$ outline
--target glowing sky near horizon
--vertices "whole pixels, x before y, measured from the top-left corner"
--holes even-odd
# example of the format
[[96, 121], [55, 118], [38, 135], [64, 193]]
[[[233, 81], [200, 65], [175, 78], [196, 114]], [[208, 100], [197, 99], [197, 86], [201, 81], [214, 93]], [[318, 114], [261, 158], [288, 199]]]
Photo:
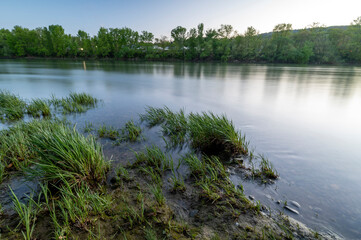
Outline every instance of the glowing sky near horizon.
[[179, 1], [171, 0], [135, 0], [129, 1], [117, 0], [67, 0], [57, 1], [39, 0], [35, 1], [23, 0], [1, 0], [0, 5], [0, 28], [12, 29], [16, 25], [31, 28], [41, 27], [56, 24], [62, 25], [67, 33], [76, 34], [79, 29], [86, 31], [92, 35], [96, 34], [100, 27], [129, 27], [137, 31], [147, 30], [154, 33], [156, 37], [163, 35], [168, 36], [173, 28], [180, 25], [189, 29], [196, 26], [200, 23], [204, 23], [206, 28], [218, 28], [222, 24], [230, 24], [240, 33], [244, 32], [248, 26], [252, 26], [261, 32], [270, 32], [277, 23], [291, 23], [294, 29], [304, 28], [314, 22], [318, 22], [327, 26], [342, 25], [348, 25], [355, 19], [361, 15], [361, 0], [305, 0], [301, 1], [289, 0], [186, 0]]

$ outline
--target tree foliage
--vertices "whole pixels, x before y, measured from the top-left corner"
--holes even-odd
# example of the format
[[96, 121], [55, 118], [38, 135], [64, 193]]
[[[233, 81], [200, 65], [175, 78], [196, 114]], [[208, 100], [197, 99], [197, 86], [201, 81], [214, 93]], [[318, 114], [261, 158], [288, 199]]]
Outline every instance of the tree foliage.
[[150, 32], [146, 31], [138, 32], [126, 27], [120, 28], [100, 28], [96, 36], [91, 36], [86, 32], [80, 29], [75, 36], [66, 34], [62, 26], [58, 25], [51, 25], [47, 27], [32, 29], [15, 26], [12, 30], [0, 29], [0, 57], [28, 57], [95, 58], [140, 59], [160, 60], [175, 59], [193, 61], [229, 61], [283, 63], [298, 63], [302, 64], [313, 63], [361, 63], [361, 16], [351, 22], [349, 26], [341, 27], [326, 27], [315, 22], [303, 29], [293, 31], [292, 24], [286, 23], [279, 24], [275, 26], [272, 33], [260, 34], [254, 27], [250, 27], [242, 34], [237, 33], [231, 25], [221, 25], [219, 29], [205, 29], [203, 22], [194, 28], [187, 29], [181, 26], [172, 29], [170, 34], [171, 40], [164, 36], [157, 38]]

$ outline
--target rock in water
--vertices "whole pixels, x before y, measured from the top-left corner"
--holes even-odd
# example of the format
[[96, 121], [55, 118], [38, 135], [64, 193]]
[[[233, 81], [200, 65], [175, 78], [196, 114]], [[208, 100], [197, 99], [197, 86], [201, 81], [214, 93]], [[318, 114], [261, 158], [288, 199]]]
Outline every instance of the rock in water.
[[249, 199], [252, 200], [256, 199], [255, 198], [254, 196], [250, 195], [249, 194]]
[[290, 203], [298, 208], [301, 208], [300, 204], [298, 202], [294, 201], [290, 201]]
[[298, 214], [300, 213], [296, 210], [288, 206], [285, 206], [283, 207], [291, 212], [296, 213], [294, 214]]

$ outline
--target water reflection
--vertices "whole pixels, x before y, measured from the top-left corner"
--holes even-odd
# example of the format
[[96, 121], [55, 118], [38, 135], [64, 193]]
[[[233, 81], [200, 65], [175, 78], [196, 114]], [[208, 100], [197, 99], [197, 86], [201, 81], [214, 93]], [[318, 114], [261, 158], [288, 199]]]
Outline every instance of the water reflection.
[[175, 110], [185, 106], [186, 111], [198, 111], [211, 110], [217, 113], [226, 113], [233, 119], [235, 124], [245, 132], [258, 152], [266, 153], [280, 172], [282, 178], [273, 188], [255, 187], [252, 183], [248, 189], [264, 202], [277, 208], [274, 202], [264, 197], [264, 190], [273, 197], [284, 200], [291, 199], [297, 200], [302, 206], [301, 213], [297, 218], [316, 228], [323, 224], [341, 233], [348, 238], [358, 238], [361, 234], [361, 190], [359, 186], [361, 179], [361, 152], [359, 151], [361, 131], [361, 67], [339, 66], [252, 65], [205, 63], [184, 63], [96, 61], [48, 61], [0, 60], [0, 87], [18, 94], [25, 98], [40, 97], [48, 97], [53, 93], [59, 96], [67, 95], [71, 91], [86, 91], [104, 100], [104, 106], [76, 119], [109, 124], [119, 125], [130, 118], [136, 118], [146, 105], [159, 106], [167, 105]]

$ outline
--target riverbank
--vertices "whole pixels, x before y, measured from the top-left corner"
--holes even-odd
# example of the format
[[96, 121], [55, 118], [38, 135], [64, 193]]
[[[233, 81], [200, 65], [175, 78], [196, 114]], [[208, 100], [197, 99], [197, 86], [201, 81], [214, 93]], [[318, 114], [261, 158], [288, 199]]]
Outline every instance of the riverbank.
[[361, 66], [361, 63], [344, 63], [340, 62], [326, 63], [309, 63], [305, 64], [295, 63], [270, 62], [264, 61], [251, 61], [229, 60], [225, 61], [209, 60], [182, 60], [174, 58], [151, 59], [133, 58], [87, 58], [77, 57], [73, 58], [69, 57], [36, 57], [31, 56], [27, 57], [0, 57], [0, 59], [7, 60], [44, 60], [75, 61], [88, 61], [111, 62], [139, 62], [150, 63], [154, 62], [175, 63], [220, 63], [224, 64], [228, 63], [233, 64], [246, 64], [255, 65], [259, 64], [276, 65], [302, 66]]
[[[318, 239], [320, 235], [280, 212], [275, 213], [265, 207], [258, 201], [244, 194], [242, 185], [235, 186], [229, 178], [230, 172], [237, 168], [252, 179], [258, 179], [261, 184], [273, 184], [279, 176], [268, 160], [248, 149], [248, 143], [244, 137], [225, 116], [220, 116], [209, 113], [191, 113], [187, 115], [182, 111], [174, 112], [167, 108], [148, 108], [140, 118], [144, 122], [142, 126], [132, 121], [127, 123], [120, 129], [103, 125], [96, 129], [90, 123], [83, 129], [86, 137], [68, 123], [47, 117], [57, 114], [44, 115], [40, 113], [31, 117], [44, 119], [20, 122], [1, 132], [1, 148], [2, 180], [1, 195], [11, 194], [13, 200], [1, 205], [1, 235], [8, 239], [18, 239], [22, 236], [26, 239], [71, 238], [110, 239], [114, 238], [135, 239], [226, 239], [248, 238], [253, 239]], [[147, 145], [139, 151], [129, 152], [121, 157], [112, 160], [112, 154], [121, 148], [144, 143], [143, 130], [157, 126], [164, 138], [166, 146]], [[53, 98], [49, 103], [56, 104], [57, 108], [50, 105], [49, 109], [58, 111], [64, 115], [70, 112], [61, 111], [69, 100], [70, 105], [91, 102], [93, 106], [98, 100], [84, 94], [73, 95], [60, 101]], [[6, 115], [14, 104], [6, 105], [15, 102], [25, 107], [27, 102], [9, 93], [3, 92], [1, 100], [4, 121], [14, 121]], [[20, 185], [19, 174], [25, 181], [30, 177], [35, 193], [26, 195], [17, 189]], [[103, 147], [110, 142], [112, 151], [103, 151]], [[183, 153], [174, 155], [175, 149], [182, 149]], [[252, 168], [246, 165], [251, 162]]]

